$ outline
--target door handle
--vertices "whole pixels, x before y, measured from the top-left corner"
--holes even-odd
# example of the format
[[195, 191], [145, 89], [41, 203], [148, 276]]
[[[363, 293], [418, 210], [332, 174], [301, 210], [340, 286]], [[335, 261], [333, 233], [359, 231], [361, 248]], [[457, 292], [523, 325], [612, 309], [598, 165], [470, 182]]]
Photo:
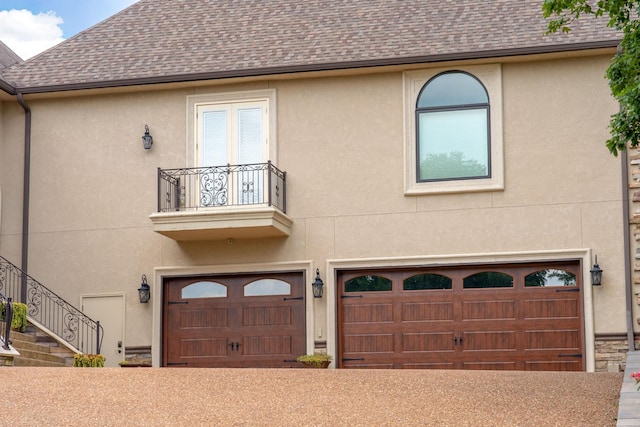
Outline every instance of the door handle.
[[240, 343], [236, 342], [231, 342], [233, 343], [229, 343], [230, 348], [231, 346], [231, 351], [238, 351], [241, 345]]
[[118, 354], [121, 354], [122, 352], [123, 344], [121, 340], [120, 340], [117, 342]]

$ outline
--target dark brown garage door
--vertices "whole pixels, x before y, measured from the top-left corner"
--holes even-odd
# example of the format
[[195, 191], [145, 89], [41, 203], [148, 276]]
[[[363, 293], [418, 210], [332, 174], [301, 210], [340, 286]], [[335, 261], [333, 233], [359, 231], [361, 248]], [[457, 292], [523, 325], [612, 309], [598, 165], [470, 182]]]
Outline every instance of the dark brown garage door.
[[284, 273], [256, 275], [233, 275], [204, 277], [172, 278], [164, 280], [163, 366], [214, 367], [296, 367], [295, 357], [305, 353], [305, 312], [303, 278], [303, 273]]
[[347, 368], [416, 368], [580, 371], [584, 369], [580, 262], [519, 265], [497, 265], [400, 270], [341, 271], [338, 275], [339, 301], [339, 366]]

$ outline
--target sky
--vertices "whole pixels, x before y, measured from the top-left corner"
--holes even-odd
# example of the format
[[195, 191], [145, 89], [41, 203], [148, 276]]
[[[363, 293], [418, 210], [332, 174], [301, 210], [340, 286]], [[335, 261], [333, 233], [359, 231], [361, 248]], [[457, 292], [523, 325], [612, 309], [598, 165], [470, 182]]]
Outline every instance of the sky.
[[23, 59], [27, 59], [98, 23], [124, 9], [138, 0], [0, 0], [0, 40], [10, 48]]

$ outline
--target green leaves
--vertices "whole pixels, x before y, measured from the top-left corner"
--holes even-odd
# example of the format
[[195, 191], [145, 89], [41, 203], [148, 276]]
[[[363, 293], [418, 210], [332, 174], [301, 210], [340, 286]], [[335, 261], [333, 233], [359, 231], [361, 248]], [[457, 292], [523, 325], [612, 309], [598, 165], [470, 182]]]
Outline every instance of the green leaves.
[[627, 147], [635, 148], [640, 145], [640, 38], [638, 17], [640, 13], [640, 0], [600, 0], [590, 5], [588, 0], [544, 0], [542, 8], [544, 18], [553, 18], [549, 21], [547, 33], [568, 32], [572, 23], [583, 15], [591, 15], [597, 18], [606, 15], [609, 19], [607, 26], [622, 32], [622, 38], [618, 55], [613, 58], [607, 70], [606, 74], [613, 97], [619, 102], [620, 111], [612, 116], [609, 127], [611, 136], [606, 142], [607, 149], [615, 156]]

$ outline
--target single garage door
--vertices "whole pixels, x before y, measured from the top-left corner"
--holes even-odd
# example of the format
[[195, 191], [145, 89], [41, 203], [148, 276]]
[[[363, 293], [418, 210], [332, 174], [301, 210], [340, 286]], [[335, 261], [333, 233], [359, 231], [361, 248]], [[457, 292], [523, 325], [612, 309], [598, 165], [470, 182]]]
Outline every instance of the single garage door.
[[305, 316], [303, 273], [282, 273], [255, 275], [234, 275], [202, 277], [168, 278], [164, 280], [163, 325], [163, 366], [210, 367], [296, 367], [295, 357], [305, 353]]
[[583, 343], [582, 285], [580, 275], [580, 262], [539, 263], [389, 270], [342, 271], [338, 273], [339, 305], [339, 368], [411, 368], [579, 371], [584, 370]]

